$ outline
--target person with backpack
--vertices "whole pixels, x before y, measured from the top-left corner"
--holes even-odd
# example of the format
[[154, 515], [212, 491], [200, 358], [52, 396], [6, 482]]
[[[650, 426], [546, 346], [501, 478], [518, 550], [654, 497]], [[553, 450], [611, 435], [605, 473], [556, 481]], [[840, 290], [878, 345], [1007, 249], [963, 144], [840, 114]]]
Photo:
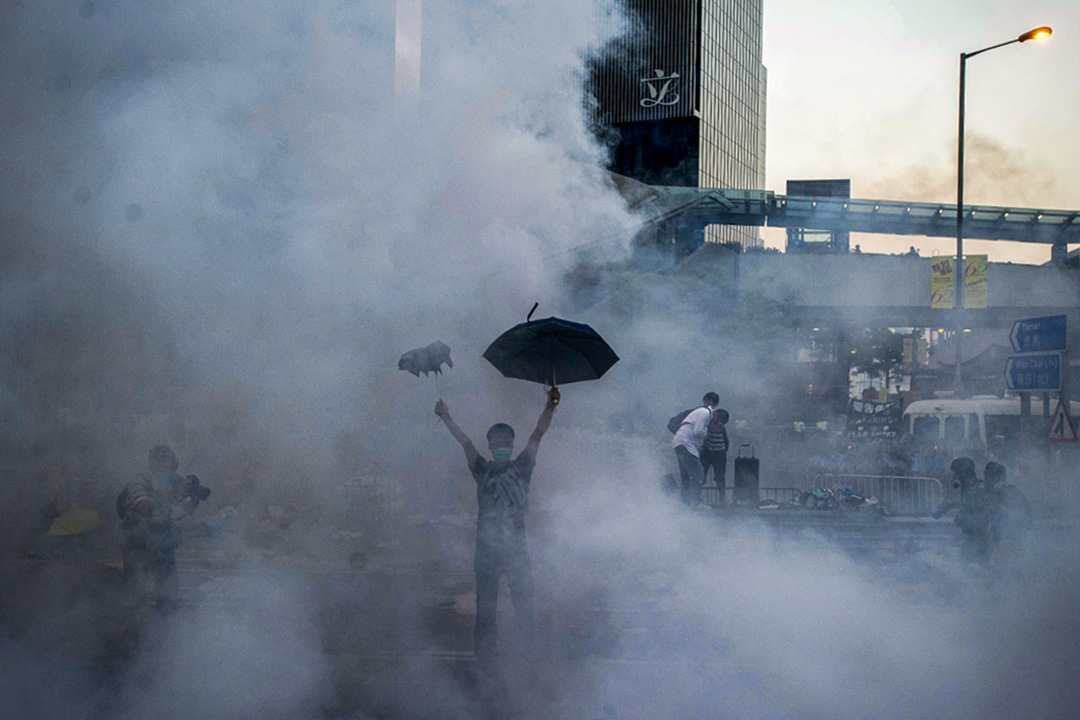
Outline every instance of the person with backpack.
[[[672, 444], [679, 467], [682, 487], [682, 499], [685, 504], [695, 508], [704, 507], [701, 501], [701, 489], [704, 482], [704, 470], [701, 460], [701, 449], [707, 436], [709, 424], [719, 403], [719, 395], [713, 391], [703, 395], [703, 406], [684, 412], [674, 432]], [[675, 424], [677, 416], [669, 420], [669, 430]]]
[[1005, 467], [995, 462], [988, 462], [984, 470], [984, 482], [992, 499], [992, 511], [990, 521], [990, 533], [992, 546], [996, 549], [1003, 541], [1007, 543], [1021, 540], [1033, 524], [1033, 515], [1029, 501], [1020, 488], [1007, 482], [1006, 477], [1007, 473]]
[[123, 570], [124, 584], [138, 595], [144, 594], [161, 609], [170, 609], [177, 601], [177, 583], [175, 575], [175, 553], [182, 540], [176, 521], [193, 513], [200, 502], [206, 500], [210, 493], [193, 474], [183, 478], [177, 472], [179, 462], [170, 447], [159, 445], [150, 450], [147, 470], [139, 473], [125, 487], [117, 498], [116, 509], [121, 521]]

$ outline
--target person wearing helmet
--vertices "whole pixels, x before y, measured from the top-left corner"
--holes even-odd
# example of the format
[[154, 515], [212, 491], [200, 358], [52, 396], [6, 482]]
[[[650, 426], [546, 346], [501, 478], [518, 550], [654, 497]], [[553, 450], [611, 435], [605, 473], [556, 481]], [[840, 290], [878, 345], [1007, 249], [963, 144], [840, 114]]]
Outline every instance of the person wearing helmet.
[[953, 479], [953, 489], [958, 492], [958, 500], [943, 503], [934, 513], [934, 517], [938, 518], [953, 509], [958, 509], [954, 522], [962, 530], [961, 555], [966, 559], [981, 562], [988, 562], [992, 550], [991, 523], [993, 508], [993, 500], [987, 486], [977, 477], [974, 460], [967, 457], [955, 458], [949, 466]]
[[988, 462], [984, 471], [985, 485], [993, 500], [990, 534], [992, 543], [995, 548], [1003, 541], [1008, 542], [1021, 540], [1033, 524], [1033, 516], [1029, 501], [1022, 491], [1015, 485], [1008, 483], [1006, 479], [1007, 473], [1005, 467], [995, 462]]
[[121, 521], [124, 583], [138, 595], [144, 595], [156, 603], [159, 609], [169, 609], [176, 603], [175, 551], [182, 541], [176, 520], [193, 513], [198, 504], [209, 496], [210, 490], [202, 486], [195, 475], [183, 477], [177, 473], [179, 462], [172, 449], [165, 445], [158, 445], [150, 450], [147, 470], [137, 474], [125, 487], [117, 499], [117, 512]]

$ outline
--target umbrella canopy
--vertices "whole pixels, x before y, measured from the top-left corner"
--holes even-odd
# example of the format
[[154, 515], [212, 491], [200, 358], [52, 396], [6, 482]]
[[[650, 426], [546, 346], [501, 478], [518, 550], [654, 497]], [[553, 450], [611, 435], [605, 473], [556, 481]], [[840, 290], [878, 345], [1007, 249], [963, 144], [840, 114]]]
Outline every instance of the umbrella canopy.
[[505, 332], [488, 347], [483, 356], [505, 376], [550, 385], [563, 384], [598, 379], [619, 360], [614, 351], [590, 326], [554, 317], [520, 324]]

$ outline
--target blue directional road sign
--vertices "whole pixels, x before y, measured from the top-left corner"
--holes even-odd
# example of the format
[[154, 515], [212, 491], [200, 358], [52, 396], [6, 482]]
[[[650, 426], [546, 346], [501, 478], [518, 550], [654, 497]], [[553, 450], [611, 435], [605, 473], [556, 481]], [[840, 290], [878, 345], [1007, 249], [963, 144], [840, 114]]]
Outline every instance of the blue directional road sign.
[[1057, 353], [1044, 353], [1040, 354], [1010, 356], [1007, 360], [1004, 371], [1005, 380], [1009, 389], [1017, 391], [1060, 390], [1061, 384], [1061, 355]]
[[1014, 351], [1020, 353], [1056, 351], [1067, 350], [1066, 327], [1067, 315], [1056, 315], [1043, 317], [1015, 320], [1010, 335], [1010, 340]]

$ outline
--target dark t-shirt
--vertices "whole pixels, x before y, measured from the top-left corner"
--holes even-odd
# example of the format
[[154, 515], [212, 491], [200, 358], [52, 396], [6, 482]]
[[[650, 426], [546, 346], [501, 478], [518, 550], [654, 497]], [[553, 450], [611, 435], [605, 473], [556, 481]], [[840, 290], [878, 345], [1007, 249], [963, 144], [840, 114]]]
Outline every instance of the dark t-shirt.
[[524, 519], [528, 508], [528, 490], [534, 463], [528, 452], [524, 452], [498, 471], [494, 462], [479, 456], [470, 468], [477, 487], [478, 514], [477, 531], [477, 545], [496, 548], [524, 539], [525, 533]]

